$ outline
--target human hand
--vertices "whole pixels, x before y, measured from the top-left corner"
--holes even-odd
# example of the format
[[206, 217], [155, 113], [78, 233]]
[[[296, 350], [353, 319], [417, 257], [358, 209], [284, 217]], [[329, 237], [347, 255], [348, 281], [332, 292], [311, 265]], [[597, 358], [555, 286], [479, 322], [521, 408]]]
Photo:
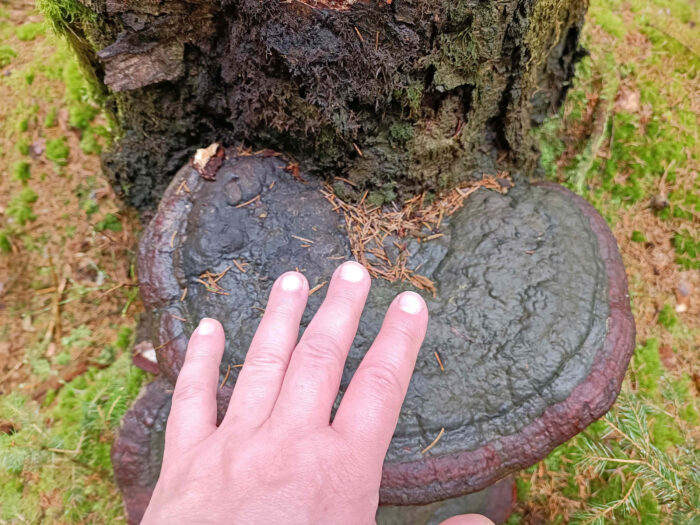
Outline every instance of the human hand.
[[[175, 387], [167, 429], [161, 474], [142, 523], [148, 524], [205, 523], [275, 523], [352, 524], [373, 523], [377, 507], [383, 459], [389, 446], [427, 324], [428, 312], [422, 297], [410, 291], [398, 295], [389, 308], [379, 333], [355, 374], [331, 423], [331, 409], [336, 398], [347, 353], [353, 340], [370, 286], [370, 278], [365, 268], [354, 262], [346, 262], [335, 271], [325, 299], [297, 345], [299, 326], [310, 288], [302, 273], [286, 272], [273, 285], [265, 312], [252, 342], [221, 425], [216, 428], [216, 394], [225, 338], [220, 322], [204, 318], [189, 341], [186, 357]], [[462, 516], [449, 519], [450, 525], [479, 525], [492, 522], [480, 516]]]

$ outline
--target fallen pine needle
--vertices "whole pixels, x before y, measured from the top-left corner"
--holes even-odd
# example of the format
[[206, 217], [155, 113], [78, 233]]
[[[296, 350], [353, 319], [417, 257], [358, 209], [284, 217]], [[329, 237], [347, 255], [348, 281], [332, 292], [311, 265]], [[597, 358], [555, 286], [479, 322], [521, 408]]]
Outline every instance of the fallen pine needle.
[[181, 302], [183, 302], [184, 301], [186, 297], [188, 292], [188, 288], [186, 287], [185, 287], [181, 296], [180, 301]]
[[442, 372], [446, 371], [445, 370], [445, 369], [437, 351], [436, 352], [435, 350], [434, 355], [437, 361]]
[[177, 230], [175, 230], [172, 235], [170, 241], [170, 247], [171, 249], [174, 248], [174, 242], [177, 234]]
[[246, 206], [260, 199], [261, 195], [260, 194], [255, 197], [243, 203], [239, 204], [234, 207], [238, 208], [241, 208]]
[[435, 446], [441, 438], [445, 432], [445, 430], [443, 426], [434, 441], [421, 451], [421, 454], [425, 454]]
[[444, 233], [438, 233], [434, 234], [424, 238], [423, 241], [428, 241], [436, 239], [444, 236]]
[[228, 379], [231, 371], [232, 366], [230, 365], [228, 365], [226, 374], [225, 375], [219, 387], [219, 391], [224, 386]]
[[[421, 242], [427, 242], [445, 236], [438, 231], [444, 219], [454, 213], [462, 207], [466, 198], [481, 187], [503, 193], [508, 189], [499, 183], [499, 178], [508, 179], [508, 174], [503, 172], [496, 175], [484, 174], [481, 180], [468, 182], [457, 188], [442, 193], [431, 204], [425, 204], [425, 193], [413, 197], [405, 201], [400, 208], [394, 202], [392, 207], [377, 207], [366, 203], [369, 191], [365, 191], [358, 203], [347, 203], [336, 195], [331, 185], [326, 184], [322, 190], [324, 197], [331, 203], [334, 211], [343, 212], [346, 229], [353, 257], [366, 267], [372, 277], [385, 279], [391, 282], [402, 280], [410, 282], [416, 288], [430, 292], [434, 296], [438, 293], [435, 283], [427, 277], [417, 273], [418, 268], [412, 269], [408, 267], [411, 255], [406, 248], [405, 238], [412, 237]], [[398, 254], [389, 256], [386, 250], [392, 243], [399, 249]]]
[[308, 295], [310, 296], [314, 293], [319, 290], [326, 285], [328, 281], [324, 281], [324, 282], [314, 287], [310, 290]]
[[234, 264], [242, 273], [246, 273], [246, 270], [244, 266], [245, 265], [248, 263], [241, 263], [237, 260], [235, 258], [233, 261]]
[[294, 235], [290, 236], [305, 243], [309, 244], [313, 244], [314, 242], [314, 241], [300, 236]]
[[183, 322], [186, 322], [186, 319], [171, 313], [170, 314], [172, 318], [173, 316], [173, 318]]
[[343, 182], [351, 186], [356, 187], [357, 185], [348, 179], [343, 177], [335, 176], [334, 178], [335, 180]]
[[200, 275], [196, 281], [204, 285], [207, 291], [220, 295], [229, 295], [218, 283], [228, 272], [232, 268], [229, 266], [221, 272], [217, 274], [213, 274], [208, 270]]
[[163, 343], [157, 347], [154, 348], [154, 351], [156, 351], [163, 348], [172, 342], [176, 339], [177, 339], [177, 336], [176, 336], [172, 338]]
[[357, 27], [355, 25], [354, 28], [358, 36], [363, 44], [365, 43], [364, 39], [361, 33]]

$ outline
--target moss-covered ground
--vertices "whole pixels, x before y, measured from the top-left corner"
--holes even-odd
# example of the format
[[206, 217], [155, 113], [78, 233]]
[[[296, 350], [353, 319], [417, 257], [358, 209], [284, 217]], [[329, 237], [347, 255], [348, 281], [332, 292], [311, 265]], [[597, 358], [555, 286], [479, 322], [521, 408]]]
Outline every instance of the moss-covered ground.
[[144, 380], [145, 373], [131, 367], [128, 351], [139, 308], [133, 273], [133, 248], [136, 217], [121, 207], [100, 171], [99, 152], [109, 144], [110, 126], [66, 43], [52, 35], [30, 2], [0, 3], [0, 217], [0, 523], [106, 523], [124, 519], [121, 501], [113, 483], [109, 451], [114, 431]]
[[[627, 266], [639, 342], [620, 399], [609, 415], [517, 477], [519, 502], [509, 524], [578, 523], [700, 523], [699, 427], [700, 357], [700, 39], [697, 0], [592, 0], [584, 37], [590, 55], [581, 63], [563, 109], [537, 131], [545, 177], [565, 184], [594, 203], [612, 226]], [[133, 265], [135, 217], [120, 205], [100, 172], [98, 153], [109, 145], [110, 125], [66, 45], [51, 34], [31, 4], [20, 2], [0, 3], [0, 305], [0, 523], [109, 523], [125, 519], [112, 477], [108, 450], [120, 419], [147, 376], [131, 366], [128, 351], [139, 308]], [[391, 131], [396, 141], [411, 138], [405, 129]]]
[[627, 269], [637, 329], [637, 347], [618, 402], [610, 414], [518, 477], [519, 503], [510, 523], [700, 523], [700, 471], [698, 397], [700, 390], [700, 130], [700, 36], [697, 3], [674, 0], [592, 0], [583, 39], [591, 55], [579, 64], [576, 77], [563, 109], [537, 132], [542, 152], [542, 165], [548, 178], [564, 184], [593, 202], [613, 229]]

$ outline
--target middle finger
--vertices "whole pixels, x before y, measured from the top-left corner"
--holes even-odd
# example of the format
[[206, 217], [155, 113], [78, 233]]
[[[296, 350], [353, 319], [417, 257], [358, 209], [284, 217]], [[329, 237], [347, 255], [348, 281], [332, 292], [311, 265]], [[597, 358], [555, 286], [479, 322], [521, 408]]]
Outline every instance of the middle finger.
[[327, 294], [320, 308], [308, 326], [292, 355], [272, 417], [294, 426], [314, 425], [321, 426], [329, 424], [331, 409], [337, 394], [347, 354], [354, 338], [370, 286], [370, 277], [365, 268], [357, 262], [346, 262], [336, 269], [330, 283]]

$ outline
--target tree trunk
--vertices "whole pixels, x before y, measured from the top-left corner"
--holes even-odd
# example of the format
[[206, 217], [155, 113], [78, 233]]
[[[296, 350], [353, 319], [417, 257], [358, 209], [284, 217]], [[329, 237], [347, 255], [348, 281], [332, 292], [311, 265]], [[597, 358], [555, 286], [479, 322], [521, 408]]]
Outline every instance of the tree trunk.
[[117, 116], [119, 138], [114, 148], [104, 155], [104, 168], [132, 205], [143, 208], [154, 204], [175, 171], [195, 149], [215, 141], [281, 151], [295, 158], [305, 171], [350, 179], [356, 186], [348, 199], [373, 190], [376, 199], [387, 201], [419, 191], [437, 191], [486, 172], [507, 171], [515, 177], [532, 175], [538, 154], [530, 128], [560, 106], [580, 52], [579, 35], [587, 0], [254, 0], [189, 1], [185, 0], [80, 0], [87, 4], [73, 12], [49, 15], [66, 30], [108, 94], [108, 106]]

